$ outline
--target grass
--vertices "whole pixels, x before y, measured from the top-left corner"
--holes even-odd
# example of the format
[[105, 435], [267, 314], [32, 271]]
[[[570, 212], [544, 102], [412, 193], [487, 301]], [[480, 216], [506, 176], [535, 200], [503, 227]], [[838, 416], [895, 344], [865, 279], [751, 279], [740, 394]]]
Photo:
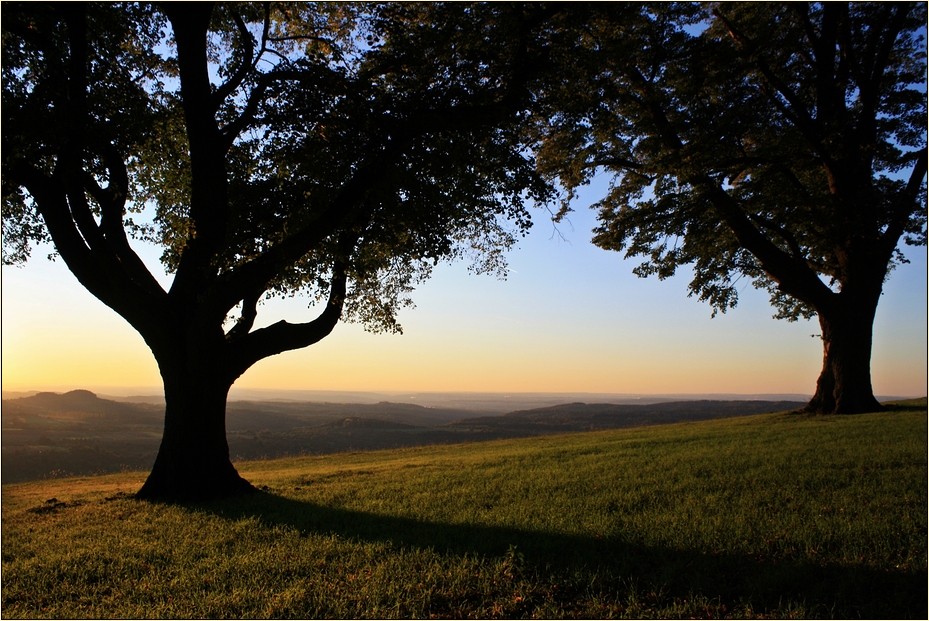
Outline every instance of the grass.
[[265, 491], [252, 497], [183, 506], [142, 503], [130, 498], [145, 476], [137, 473], [3, 486], [2, 505], [2, 613], [4, 618], [276, 617], [557, 618], [654, 617], [695, 618], [927, 618], [927, 418], [924, 400], [880, 414], [826, 417], [778, 414], [618, 431], [237, 464], [243, 475]]

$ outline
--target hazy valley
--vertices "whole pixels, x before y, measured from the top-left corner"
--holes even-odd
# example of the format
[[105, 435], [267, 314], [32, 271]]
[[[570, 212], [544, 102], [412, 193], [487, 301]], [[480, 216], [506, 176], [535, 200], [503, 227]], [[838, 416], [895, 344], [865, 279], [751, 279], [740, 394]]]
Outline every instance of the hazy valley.
[[[639, 404], [595, 404], [573, 403], [511, 411], [502, 415], [490, 405], [502, 406], [486, 397], [472, 400], [484, 408], [427, 407], [406, 403], [328, 403], [278, 400], [229, 402], [227, 412], [227, 436], [233, 461], [438, 444], [447, 444], [699, 420], [795, 409], [803, 404], [798, 401], [726, 401], [708, 400]], [[2, 401], [2, 483], [8, 483], [58, 477], [150, 469], [162, 435], [163, 407], [156, 398], [128, 397], [120, 401], [102, 398], [89, 391], [77, 390], [62, 394], [47, 392]], [[544, 402], [541, 398], [514, 400], [514, 405]]]

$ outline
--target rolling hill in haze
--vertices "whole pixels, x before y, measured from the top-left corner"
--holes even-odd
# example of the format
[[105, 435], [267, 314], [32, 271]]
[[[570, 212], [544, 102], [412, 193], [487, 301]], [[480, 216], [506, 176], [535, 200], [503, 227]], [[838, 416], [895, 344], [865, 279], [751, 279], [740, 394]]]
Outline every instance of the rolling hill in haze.
[[[798, 401], [676, 401], [644, 405], [571, 403], [489, 416], [483, 411], [388, 402], [359, 404], [283, 401], [230, 401], [227, 407], [227, 436], [233, 461], [240, 460], [467, 442], [692, 421], [796, 409], [804, 404]], [[154, 461], [163, 430], [163, 406], [141, 400], [119, 401], [101, 398], [89, 391], [79, 390], [63, 393], [44, 392], [2, 402], [2, 483], [44, 478], [149, 469]]]
[[31, 396], [14, 399], [4, 399], [2, 403], [4, 421], [14, 418], [17, 424], [23, 424], [26, 418], [37, 416], [61, 421], [70, 420], [75, 421], [96, 419], [113, 422], [134, 423], [146, 420], [151, 422], [152, 417], [163, 415], [163, 408], [148, 404], [122, 403], [97, 397], [93, 392], [86, 390], [76, 390], [65, 393], [41, 392]]
[[454, 426], [477, 430], [534, 434], [622, 428], [720, 418], [798, 409], [806, 404], [795, 401], [736, 401], [701, 400], [697, 401], [678, 401], [643, 405], [574, 403], [512, 412], [499, 416], [485, 416], [460, 420], [453, 423]]

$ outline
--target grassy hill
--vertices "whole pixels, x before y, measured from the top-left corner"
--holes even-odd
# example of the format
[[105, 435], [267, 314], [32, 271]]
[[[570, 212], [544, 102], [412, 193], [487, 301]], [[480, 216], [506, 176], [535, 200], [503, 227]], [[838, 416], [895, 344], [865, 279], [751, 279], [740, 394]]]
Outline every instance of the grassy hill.
[[469, 444], [240, 463], [240, 472], [264, 491], [245, 498], [179, 506], [137, 502], [130, 495], [142, 484], [143, 472], [6, 485], [2, 489], [2, 612], [4, 618], [274, 617], [557, 618], [655, 617], [700, 618], [927, 618], [927, 410], [923, 399], [881, 414], [827, 417], [774, 414], [640, 428]]

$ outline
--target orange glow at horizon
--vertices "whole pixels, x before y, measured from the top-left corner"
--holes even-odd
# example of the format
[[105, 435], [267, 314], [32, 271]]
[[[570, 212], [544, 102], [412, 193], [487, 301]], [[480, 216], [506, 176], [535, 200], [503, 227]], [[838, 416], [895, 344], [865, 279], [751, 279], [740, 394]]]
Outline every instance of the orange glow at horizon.
[[[712, 355], [703, 341], [673, 351], [621, 344], [622, 339], [605, 339], [598, 348], [581, 343], [571, 351], [563, 341], [549, 346], [543, 340], [519, 347], [490, 343], [463, 333], [447, 335], [437, 343], [435, 334], [367, 335], [357, 326], [339, 326], [333, 335], [313, 347], [260, 361], [234, 384], [240, 389], [455, 392], [569, 392], [656, 394], [695, 393], [769, 394], [778, 393], [811, 394], [819, 368], [818, 341], [810, 340], [808, 350], [798, 357], [795, 352], [770, 352], [763, 361], [751, 350], [733, 350], [725, 340], [719, 348], [728, 355]], [[161, 381], [155, 361], [139, 336], [127, 326], [111, 326], [105, 334], [48, 331], [40, 339], [33, 335], [24, 341], [3, 335], [3, 390], [60, 390], [107, 387], [144, 387], [160, 390]], [[912, 388], [926, 379], [915, 366], [908, 377], [895, 371], [889, 378], [875, 365], [875, 389], [878, 394], [916, 395]]]

